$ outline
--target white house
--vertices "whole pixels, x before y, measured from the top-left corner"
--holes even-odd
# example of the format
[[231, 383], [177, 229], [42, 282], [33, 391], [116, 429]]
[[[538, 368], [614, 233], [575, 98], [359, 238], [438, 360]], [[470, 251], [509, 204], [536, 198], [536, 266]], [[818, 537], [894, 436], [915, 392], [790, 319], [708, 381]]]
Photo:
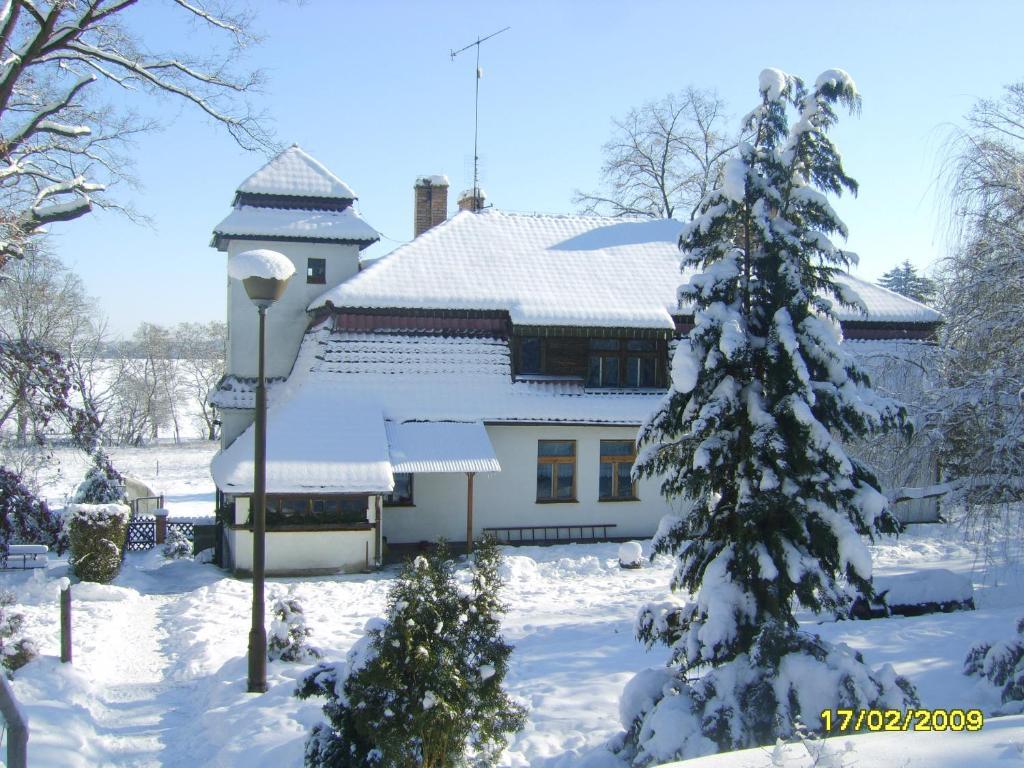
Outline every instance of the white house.
[[[490, 530], [506, 540], [649, 537], [669, 508], [654, 482], [630, 482], [636, 430], [662, 396], [668, 383], [670, 347], [692, 327], [688, 309], [676, 305], [676, 289], [681, 280], [677, 221], [515, 214], [492, 209], [461, 211], [447, 220], [447, 179], [432, 176], [417, 181], [417, 239], [359, 270], [358, 252], [378, 236], [357, 214], [350, 188], [297, 147], [290, 148], [240, 185], [232, 213], [215, 229], [214, 246], [231, 254], [254, 247], [271, 247], [292, 259], [298, 269], [281, 302], [269, 311], [268, 512], [267, 569], [277, 573], [364, 568], [379, 560], [384, 546], [412, 545], [442, 537], [459, 543]], [[229, 353], [227, 374], [212, 398], [223, 414], [223, 448], [211, 464], [219, 495], [228, 565], [242, 573], [250, 568], [249, 498], [252, 492], [252, 420], [256, 313], [239, 286], [229, 285]], [[939, 317], [933, 310], [879, 287], [846, 275], [841, 280], [859, 293], [868, 313], [840, 312], [845, 338], [858, 340], [857, 349], [923, 346], [933, 336]]]

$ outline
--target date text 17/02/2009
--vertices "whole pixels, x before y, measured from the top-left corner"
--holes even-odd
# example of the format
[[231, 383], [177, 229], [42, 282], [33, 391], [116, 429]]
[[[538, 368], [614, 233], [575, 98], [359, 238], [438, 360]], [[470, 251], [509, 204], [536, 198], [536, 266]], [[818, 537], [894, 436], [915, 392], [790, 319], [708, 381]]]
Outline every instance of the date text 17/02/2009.
[[925, 731], [935, 732], [948, 731], [962, 731], [973, 732], [980, 731], [984, 725], [984, 715], [979, 709], [834, 709], [827, 709], [820, 712], [821, 723], [828, 734], [861, 731], [878, 732]]

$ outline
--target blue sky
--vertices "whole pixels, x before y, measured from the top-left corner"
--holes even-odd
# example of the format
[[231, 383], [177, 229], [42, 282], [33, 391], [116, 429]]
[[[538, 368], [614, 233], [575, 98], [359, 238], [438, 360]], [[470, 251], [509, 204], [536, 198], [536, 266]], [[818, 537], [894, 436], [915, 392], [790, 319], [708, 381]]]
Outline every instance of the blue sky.
[[[574, 189], [595, 189], [611, 118], [687, 85], [715, 89], [728, 101], [736, 123], [757, 101], [757, 74], [768, 65], [811, 79], [828, 67], [844, 68], [854, 77], [864, 98], [862, 115], [844, 117], [834, 134], [849, 173], [861, 183], [860, 195], [837, 204], [852, 234], [847, 245], [862, 256], [857, 274], [872, 280], [905, 258], [925, 269], [943, 254], [945, 227], [937, 178], [949, 134], [977, 98], [998, 96], [1002, 85], [1024, 77], [1021, 57], [1024, 3], [1006, 2], [677, 2], [527, 1], [511, 2], [343, 2], [308, 0], [304, 3], [260, 2], [256, 26], [265, 40], [249, 54], [248, 65], [265, 69], [269, 80], [257, 103], [273, 118], [272, 126], [281, 144], [299, 143], [356, 190], [362, 215], [386, 237], [365, 254], [382, 255], [412, 235], [412, 185], [418, 174], [448, 174], [455, 192], [472, 185], [474, 60], [467, 53], [452, 62], [448, 52], [507, 25], [512, 29], [483, 45], [480, 120], [482, 183], [495, 207], [516, 211], [571, 212]], [[208, 246], [212, 227], [228, 212], [235, 187], [266, 159], [238, 148], [224, 132], [179, 104], [137, 102], [166, 127], [138, 140], [136, 174], [143, 187], [117, 192], [154, 221], [149, 229], [106, 211], [53, 229], [56, 252], [81, 275], [115, 333], [128, 334], [142, 321], [167, 324], [224, 319], [225, 256]], [[168, 34], [164, 16], [145, 8], [134, 23], [153, 39]]]

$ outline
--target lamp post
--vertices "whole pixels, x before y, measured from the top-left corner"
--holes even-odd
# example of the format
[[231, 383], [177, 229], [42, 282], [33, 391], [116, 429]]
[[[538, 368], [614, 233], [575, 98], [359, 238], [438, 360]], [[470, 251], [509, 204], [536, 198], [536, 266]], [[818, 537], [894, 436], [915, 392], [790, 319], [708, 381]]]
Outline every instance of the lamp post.
[[266, 527], [266, 399], [265, 376], [265, 320], [267, 311], [283, 294], [295, 267], [286, 257], [274, 251], [259, 249], [238, 254], [229, 261], [229, 275], [242, 281], [248, 298], [257, 306], [259, 319], [258, 342], [258, 374], [255, 395], [255, 423], [254, 476], [251, 514], [253, 523], [253, 551], [252, 574], [253, 581], [252, 618], [248, 647], [248, 693], [262, 693], [266, 691], [267, 642], [265, 624], [265, 549]]

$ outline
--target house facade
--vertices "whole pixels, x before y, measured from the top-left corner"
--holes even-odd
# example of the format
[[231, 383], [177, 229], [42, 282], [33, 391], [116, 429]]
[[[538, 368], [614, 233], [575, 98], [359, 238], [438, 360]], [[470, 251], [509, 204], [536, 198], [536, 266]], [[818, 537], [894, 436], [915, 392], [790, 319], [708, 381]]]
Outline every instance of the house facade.
[[[437, 540], [469, 542], [487, 532], [512, 541], [650, 537], [666, 513], [678, 512], [660, 495], [657, 481], [631, 482], [636, 431], [665, 395], [671, 373], [671, 352], [692, 327], [692, 316], [675, 298], [680, 275], [679, 222], [508, 213], [471, 204], [447, 218], [447, 179], [427, 176], [416, 183], [416, 239], [360, 269], [358, 253], [377, 236], [354, 209], [355, 195], [343, 182], [295, 146], [242, 183], [231, 214], [215, 229], [214, 246], [228, 254], [263, 246], [284, 253], [297, 267], [283, 300], [267, 314], [271, 356], [267, 436], [268, 571], [282, 573], [362, 569], [379, 561], [386, 547]], [[256, 314], [239, 286], [229, 285], [229, 371], [212, 397], [223, 417], [223, 448], [213, 461], [227, 565], [242, 573], [251, 567], [252, 422]], [[862, 309], [839, 311], [845, 337], [862, 349], [912, 350], [929, 343], [939, 318], [933, 310], [849, 275], [841, 280], [861, 297]]]

